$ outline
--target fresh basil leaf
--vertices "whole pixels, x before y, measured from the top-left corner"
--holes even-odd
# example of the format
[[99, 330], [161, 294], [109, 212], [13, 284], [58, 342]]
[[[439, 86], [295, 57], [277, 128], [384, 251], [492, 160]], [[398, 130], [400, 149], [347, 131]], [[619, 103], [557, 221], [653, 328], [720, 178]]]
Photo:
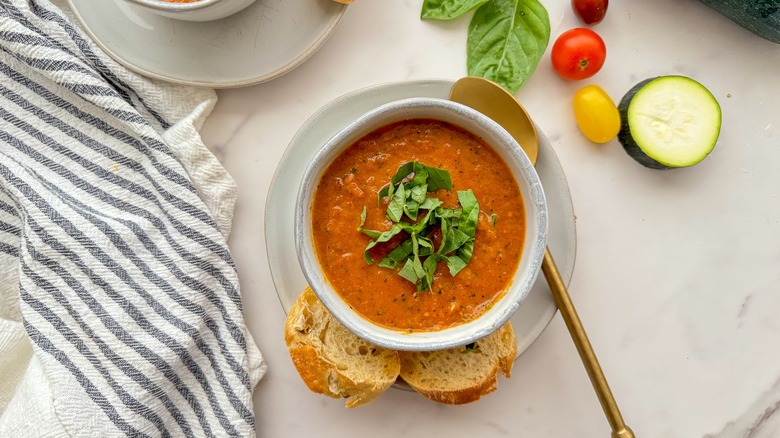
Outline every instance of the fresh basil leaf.
[[441, 218], [460, 218], [462, 211], [462, 209], [455, 209], [440, 207], [436, 208], [436, 217]]
[[[434, 213], [435, 209], [430, 209], [426, 214], [426, 216], [415, 224], [402, 224], [404, 230], [410, 234], [417, 234], [422, 232], [432, 221], [432, 219], [435, 219]], [[438, 201], [440, 206], [441, 202], [442, 201]]]
[[441, 245], [438, 251], [436, 251], [440, 254], [445, 255], [452, 252], [456, 250], [466, 243], [469, 239], [473, 238], [467, 234], [456, 228], [449, 228], [447, 238], [443, 240]]
[[403, 208], [404, 211], [409, 218], [413, 220], [417, 220], [418, 213], [419, 207], [419, 203], [411, 199], [406, 201]]
[[427, 289], [431, 290], [432, 288], [433, 278], [438, 262], [434, 256], [430, 256], [424, 261], [423, 268], [426, 274], [422, 277], [418, 288], [418, 292]]
[[451, 177], [448, 171], [441, 169], [424, 165], [416, 161], [412, 161], [400, 166], [397, 172], [391, 179], [391, 183], [387, 186], [381, 189], [378, 195], [380, 200], [386, 196], [392, 196], [395, 187], [405, 178], [414, 172], [415, 176], [408, 182], [412, 183], [406, 187], [409, 188], [426, 183], [428, 193], [442, 188], [452, 192], [452, 186]]
[[425, 248], [430, 249], [434, 248], [433, 247], [433, 243], [430, 239], [420, 236], [416, 236], [418, 243], [419, 246], [424, 248], [420, 250], [420, 254], [423, 255], [422, 253]]
[[491, 0], [477, 9], [469, 25], [467, 40], [467, 69], [469, 75], [483, 77], [499, 84], [512, 93], [516, 92], [533, 73], [549, 42], [550, 34], [550, 24], [547, 11], [538, 0]]
[[440, 229], [442, 238], [441, 240], [439, 250], [436, 252], [443, 255], [442, 250], [449, 246], [453, 246], [451, 242], [454, 240], [454, 234], [452, 226], [450, 224], [452, 219], [442, 218], [440, 221]]
[[[425, 276], [425, 271], [419, 255], [419, 241], [416, 234], [411, 234], [412, 248], [412, 258], [407, 259], [406, 263], [399, 273], [399, 275], [416, 284], [418, 292], [422, 289], [418, 281]], [[413, 280], [409, 278], [414, 278]]]
[[417, 254], [413, 258], [413, 263], [412, 265], [414, 269], [418, 279], [422, 278], [426, 275], [425, 274], [421, 260]]
[[381, 232], [373, 230], [369, 230], [361, 228], [357, 229], [362, 233], [368, 236], [373, 239], [374, 239], [378, 238], [381, 234]]
[[441, 256], [437, 254], [431, 254], [425, 261], [423, 264], [423, 268], [425, 275], [422, 279], [419, 290], [427, 289], [432, 290], [433, 277], [437, 267], [439, 261]]
[[427, 184], [423, 183], [423, 184], [412, 187], [410, 191], [410, 199], [421, 205], [425, 200], [427, 196]]
[[479, 204], [471, 189], [464, 191], [458, 191], [458, 195], [459, 201], [462, 207], [462, 212], [459, 220], [458, 229], [470, 236], [475, 236], [478, 221], [479, 209]]
[[420, 206], [420, 209], [432, 210], [437, 209], [438, 211], [438, 206], [442, 205], [442, 201], [436, 198], [427, 197], [424, 201]]
[[407, 259], [403, 267], [399, 270], [398, 275], [413, 283], [417, 283], [419, 279], [413, 266], [413, 263], [411, 259]]
[[472, 238], [460, 246], [457, 250], [455, 255], [448, 257], [447, 263], [451, 275], [454, 276], [458, 274], [470, 261], [473, 255], [474, 239]]
[[400, 166], [395, 175], [391, 177], [391, 181], [389, 185], [380, 190], [378, 196], [380, 200], [386, 196], [392, 196], [396, 185], [413, 171], [414, 166], [416, 162], [412, 161], [413, 162], [408, 162], [401, 166]]
[[360, 232], [367, 235], [373, 239], [378, 238], [381, 234], [381, 232], [372, 230], [368, 230], [363, 228], [366, 218], [367, 209], [364, 205], [364, 208], [361, 214], [361, 220], [360, 224], [357, 229]]
[[429, 176], [427, 171], [427, 167], [414, 161], [415, 165], [413, 168], [414, 174], [415, 175], [407, 184], [407, 188], [416, 187], [426, 185], [426, 182]]
[[452, 191], [453, 187], [450, 173], [445, 170], [433, 167], [425, 166], [428, 173], [427, 185], [428, 184], [427, 190], [430, 192], [442, 189]]
[[394, 222], [400, 222], [401, 219], [404, 212], [404, 206], [406, 199], [406, 195], [403, 183], [401, 184], [393, 195], [387, 209], [387, 217]]
[[472, 260], [474, 240], [472, 239], [468, 241], [457, 250], [455, 255], [448, 257], [447, 262], [450, 274], [454, 277]]
[[483, 4], [489, 0], [425, 0], [422, 7], [421, 15], [421, 19], [430, 19], [449, 20], [457, 17]]
[[445, 245], [445, 241], [450, 237], [451, 219], [447, 218], [440, 218], [440, 229], [442, 237], [442, 242], [441, 240], [440, 246]]
[[392, 250], [379, 264], [380, 267], [388, 268], [393, 269], [400, 263], [406, 259], [412, 252], [412, 242], [411, 238], [401, 243], [401, 244]]
[[451, 276], [455, 276], [466, 266], [466, 262], [460, 257], [458, 255], [454, 255], [447, 258], [447, 263]]
[[404, 229], [398, 224], [394, 224], [391, 230], [386, 231], [380, 234], [375, 240], [370, 242], [367, 246], [364, 252], [364, 257], [366, 261], [370, 266], [373, 262], [368, 251], [379, 243], [387, 242], [388, 241], [397, 234]]
[[464, 243], [456, 252], [457, 256], [466, 263], [469, 263], [473, 255], [474, 241], [473, 237], [472, 239]]

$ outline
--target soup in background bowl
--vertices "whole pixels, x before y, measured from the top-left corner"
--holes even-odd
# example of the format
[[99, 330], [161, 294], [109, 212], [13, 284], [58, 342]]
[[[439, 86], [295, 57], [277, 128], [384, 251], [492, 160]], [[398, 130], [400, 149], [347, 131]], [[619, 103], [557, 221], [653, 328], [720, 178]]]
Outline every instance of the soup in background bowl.
[[123, 0], [141, 7], [150, 12], [170, 18], [188, 21], [211, 21], [227, 17], [245, 8], [255, 2], [255, 0]]
[[367, 113], [328, 141], [308, 166], [299, 190], [295, 218], [295, 238], [299, 261], [309, 284], [323, 303], [338, 320], [357, 335], [382, 347], [404, 350], [435, 350], [465, 345], [490, 334], [507, 321], [530, 291], [539, 269], [546, 244], [547, 222], [545, 201], [541, 185], [531, 163], [511, 136], [495, 122], [468, 107], [443, 99], [416, 98], [390, 103]]

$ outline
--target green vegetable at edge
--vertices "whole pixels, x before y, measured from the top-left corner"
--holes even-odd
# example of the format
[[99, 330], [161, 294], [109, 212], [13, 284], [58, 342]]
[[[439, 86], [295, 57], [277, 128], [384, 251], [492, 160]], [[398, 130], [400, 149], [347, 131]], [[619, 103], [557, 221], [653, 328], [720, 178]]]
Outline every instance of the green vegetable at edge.
[[776, 0], [698, 0], [701, 2], [756, 35], [760, 37], [775, 43], [780, 43], [780, 6]]

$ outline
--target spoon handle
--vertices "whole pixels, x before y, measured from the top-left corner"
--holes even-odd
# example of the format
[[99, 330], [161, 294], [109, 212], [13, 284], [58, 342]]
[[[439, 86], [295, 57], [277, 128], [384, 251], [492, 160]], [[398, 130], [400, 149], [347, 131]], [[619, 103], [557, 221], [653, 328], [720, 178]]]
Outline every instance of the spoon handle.
[[549, 249], [546, 249], [542, 265], [542, 270], [569, 331], [606, 416], [612, 431], [612, 438], [635, 438], [634, 432], [625, 424], [621, 414], [581, 322]]

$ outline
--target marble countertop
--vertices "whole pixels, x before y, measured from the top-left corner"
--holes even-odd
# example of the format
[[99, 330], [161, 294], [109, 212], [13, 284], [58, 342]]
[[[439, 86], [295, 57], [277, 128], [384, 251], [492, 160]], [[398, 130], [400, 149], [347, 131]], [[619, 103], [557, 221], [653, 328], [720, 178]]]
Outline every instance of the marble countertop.
[[[566, 173], [576, 213], [577, 255], [570, 291], [626, 421], [640, 437], [780, 437], [780, 281], [780, 196], [780, 46], [752, 35], [695, 0], [613, 1], [604, 22], [594, 27], [609, 48], [605, 66], [593, 79], [569, 83], [556, 76], [548, 59], [553, 40], [567, 29], [581, 26], [566, 0], [544, 0], [552, 22], [551, 45], [532, 77], [516, 95], [551, 142]], [[470, 14], [450, 22], [424, 22], [419, 19], [421, 0], [355, 0], [326, 44], [304, 64], [278, 79], [251, 87], [218, 91], [220, 101], [202, 129], [204, 140], [236, 179], [240, 190], [230, 245], [238, 267], [248, 324], [270, 368], [254, 393], [259, 437], [448, 436], [609, 437], [609, 427], [559, 314], [514, 365], [511, 379], [500, 378], [497, 391], [470, 405], [452, 407], [433, 403], [414, 393], [391, 389], [369, 406], [348, 411], [341, 402], [308, 391], [288, 357], [282, 331], [285, 316], [274, 289], [266, 257], [263, 219], [266, 196], [276, 164], [296, 131], [319, 107], [348, 92], [381, 83], [428, 78], [456, 79], [466, 74], [465, 43]], [[616, 140], [602, 145], [591, 143], [578, 131], [570, 104], [575, 91], [586, 84], [598, 84], [616, 101], [639, 80], [663, 74], [687, 75], [707, 86], [723, 107], [723, 124], [718, 144], [710, 156], [694, 167], [668, 171], [647, 170], [630, 159]]]

